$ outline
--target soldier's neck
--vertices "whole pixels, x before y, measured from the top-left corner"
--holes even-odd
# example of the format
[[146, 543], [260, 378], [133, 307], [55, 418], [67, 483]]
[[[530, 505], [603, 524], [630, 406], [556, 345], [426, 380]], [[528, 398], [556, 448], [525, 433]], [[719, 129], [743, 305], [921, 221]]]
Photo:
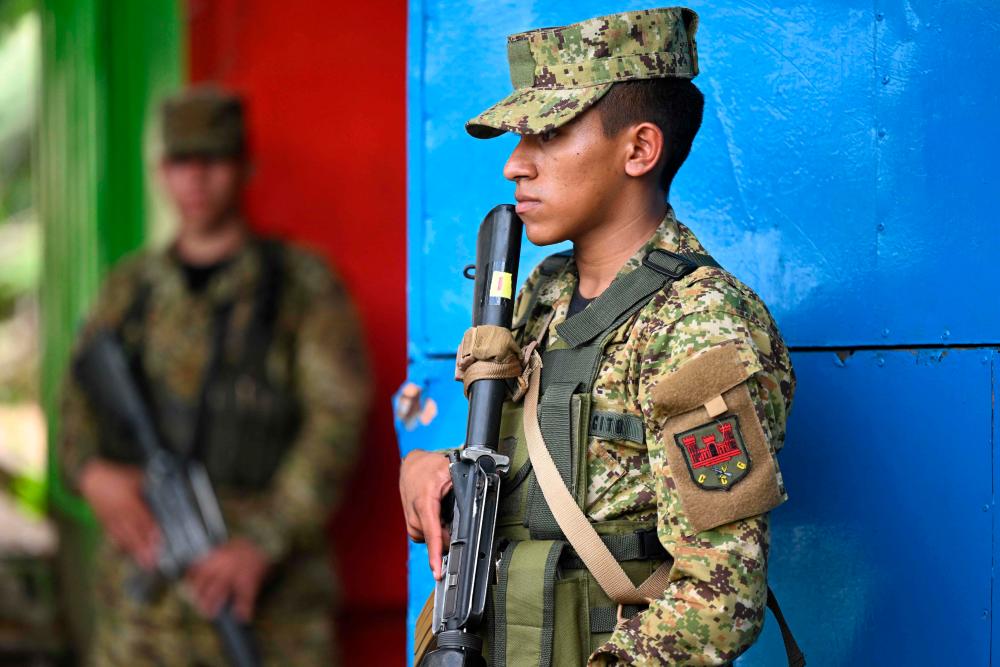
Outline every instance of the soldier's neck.
[[206, 266], [222, 262], [236, 255], [243, 247], [249, 238], [249, 232], [241, 216], [234, 214], [219, 224], [208, 226], [198, 226], [182, 223], [174, 248], [177, 257], [184, 263], [195, 266]]
[[615, 209], [621, 213], [598, 223], [584, 235], [574, 240], [574, 255], [579, 277], [578, 289], [582, 297], [590, 299], [599, 296], [609, 286], [625, 263], [651, 238], [666, 214], [667, 204], [660, 193], [659, 196], [645, 199], [641, 205]]

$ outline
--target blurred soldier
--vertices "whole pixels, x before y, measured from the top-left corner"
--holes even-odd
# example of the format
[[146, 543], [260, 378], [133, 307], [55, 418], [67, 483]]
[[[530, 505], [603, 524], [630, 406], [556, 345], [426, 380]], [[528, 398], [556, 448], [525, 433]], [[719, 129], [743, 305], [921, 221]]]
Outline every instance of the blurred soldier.
[[78, 342], [77, 351], [98, 328], [119, 332], [166, 445], [181, 457], [194, 457], [205, 465], [221, 505], [230, 539], [188, 570], [185, 579], [151, 597], [133, 594], [130, 585], [139, 569], [153, 567], [161, 535], [142, 497], [138, 451], [100, 421], [73, 377], [66, 376], [59, 457], [66, 478], [90, 502], [107, 538], [98, 549], [96, 635], [90, 662], [99, 665], [225, 665], [210, 619], [229, 599], [239, 617], [252, 620], [266, 664], [327, 665], [331, 662], [330, 609], [332, 594], [324, 525], [352, 467], [369, 397], [369, 380], [357, 317], [344, 288], [319, 257], [252, 233], [241, 211], [241, 197], [249, 172], [241, 101], [228, 94], [207, 87], [182, 94], [164, 104], [162, 121], [165, 152], [160, 168], [163, 185], [180, 216], [179, 234], [166, 252], [142, 251], [118, 264], [109, 275]]
[[[515, 91], [465, 125], [471, 136], [486, 139], [511, 131], [520, 138], [503, 171], [516, 186], [517, 211], [533, 244], [573, 241], [573, 251], [550, 256], [528, 276], [514, 312], [514, 332], [521, 347], [536, 341], [542, 350], [541, 398], [536, 405], [507, 405], [501, 430], [501, 449], [513, 462], [501, 494], [496, 585], [483, 633], [491, 665], [726, 665], [745, 651], [760, 634], [767, 598], [768, 512], [787, 497], [774, 455], [782, 446], [795, 382], [787, 350], [767, 308], [756, 294], [712, 260], [691, 230], [677, 220], [668, 200], [672, 180], [687, 156], [702, 119], [703, 97], [691, 80], [697, 73], [696, 13], [684, 8], [664, 8], [605, 16], [562, 27], [530, 31], [508, 38], [508, 55]], [[427, 542], [434, 576], [441, 577], [440, 500], [451, 486], [447, 459], [438, 453], [415, 451], [403, 462], [400, 485], [410, 536]], [[581, 533], [563, 534], [561, 517], [583, 514], [608, 549], [590, 555], [599, 566], [590, 567], [576, 551]], [[616, 604], [607, 593], [606, 576], [623, 571], [649, 604]], [[549, 484], [564, 485], [576, 504], [547, 504]], [[555, 480], [537, 462], [546, 449], [554, 462]], [[537, 408], [542, 442], [527, 428]]]

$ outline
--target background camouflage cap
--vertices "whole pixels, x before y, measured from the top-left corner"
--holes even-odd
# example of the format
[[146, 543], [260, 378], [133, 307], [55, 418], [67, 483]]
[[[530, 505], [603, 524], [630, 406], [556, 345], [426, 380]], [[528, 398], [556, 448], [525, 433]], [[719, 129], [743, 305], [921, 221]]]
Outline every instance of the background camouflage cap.
[[246, 149], [243, 102], [235, 95], [212, 86], [200, 86], [186, 90], [166, 100], [162, 107], [162, 133], [165, 153], [168, 158], [179, 158], [196, 156], [211, 157], [243, 157]]
[[521, 134], [538, 134], [556, 128], [572, 120], [598, 101], [616, 82], [664, 77], [694, 78], [698, 72], [695, 36], [699, 17], [694, 11], [680, 6], [627, 12], [599, 17], [562, 27], [539, 29], [508, 36], [508, 56], [514, 92], [467, 123], [466, 130], [475, 138], [492, 138], [509, 131]]

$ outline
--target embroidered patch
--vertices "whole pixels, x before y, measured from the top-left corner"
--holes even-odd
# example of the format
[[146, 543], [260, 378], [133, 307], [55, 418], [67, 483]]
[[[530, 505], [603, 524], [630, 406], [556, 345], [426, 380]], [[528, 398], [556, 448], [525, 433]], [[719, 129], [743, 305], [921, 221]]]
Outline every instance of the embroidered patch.
[[720, 490], [728, 491], [745, 477], [752, 465], [749, 453], [740, 430], [738, 417], [733, 414], [676, 435], [674, 440], [683, 454], [693, 481], [702, 489], [711, 491]]

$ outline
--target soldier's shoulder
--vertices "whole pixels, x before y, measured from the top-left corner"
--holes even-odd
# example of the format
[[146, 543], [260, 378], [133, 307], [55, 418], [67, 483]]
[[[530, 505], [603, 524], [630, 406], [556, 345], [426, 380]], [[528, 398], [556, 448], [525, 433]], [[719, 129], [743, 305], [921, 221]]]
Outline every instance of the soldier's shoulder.
[[99, 308], [105, 307], [115, 308], [115, 304], [130, 300], [142, 285], [149, 284], [155, 281], [158, 268], [163, 264], [162, 260], [166, 251], [157, 249], [141, 248], [128, 253], [113, 264], [104, 277], [98, 304]]
[[319, 295], [334, 290], [339, 290], [342, 283], [335, 270], [327, 259], [316, 250], [295, 243], [284, 241], [271, 241], [278, 245], [281, 249], [285, 270], [293, 287], [310, 295]]
[[673, 288], [659, 294], [654, 300], [653, 307], [655, 324], [666, 325], [689, 316], [711, 313], [743, 320], [769, 329], [774, 327], [773, 319], [762, 299], [749, 287], [735, 276], [724, 269], [713, 267], [701, 267], [674, 283]]
[[155, 266], [167, 251], [147, 248], [139, 248], [128, 253], [122, 257], [111, 266], [105, 278], [105, 282], [134, 282], [143, 279]]

